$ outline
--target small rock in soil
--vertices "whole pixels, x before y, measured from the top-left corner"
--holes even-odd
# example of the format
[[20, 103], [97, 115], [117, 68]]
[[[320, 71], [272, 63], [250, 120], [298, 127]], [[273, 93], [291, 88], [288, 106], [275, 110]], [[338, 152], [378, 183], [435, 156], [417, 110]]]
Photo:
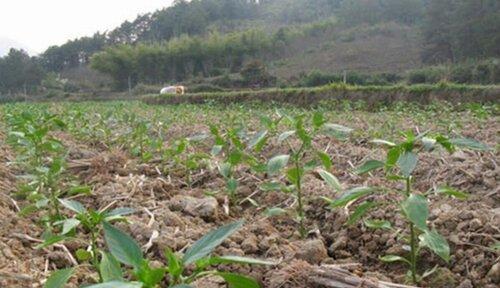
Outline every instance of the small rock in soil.
[[241, 247], [245, 253], [250, 254], [252, 254], [258, 252], [258, 246], [257, 244], [258, 240], [256, 236], [252, 234], [253, 235], [250, 235], [242, 242]]
[[494, 264], [488, 273], [488, 276], [494, 283], [499, 284], [500, 282], [500, 262]]
[[471, 280], [467, 279], [463, 281], [462, 281], [459, 286], [456, 287], [458, 288], [474, 288], [474, 286], [472, 284]]
[[324, 259], [328, 257], [327, 251], [322, 240], [318, 239], [314, 239], [312, 240], [308, 240], [303, 243], [299, 243], [300, 250], [296, 253], [296, 258], [306, 261], [311, 264], [317, 264], [321, 263]]
[[190, 196], [176, 195], [170, 201], [170, 208], [174, 211], [180, 210], [192, 216], [197, 216], [205, 220], [216, 220], [218, 213], [218, 203], [216, 199], [212, 197], [199, 198], [195, 198]]

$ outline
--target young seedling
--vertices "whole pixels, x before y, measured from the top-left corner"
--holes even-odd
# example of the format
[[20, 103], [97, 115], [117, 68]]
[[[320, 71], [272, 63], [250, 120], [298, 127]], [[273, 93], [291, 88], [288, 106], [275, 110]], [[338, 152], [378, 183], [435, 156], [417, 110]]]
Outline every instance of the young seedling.
[[[167, 248], [165, 253], [168, 263], [165, 267], [155, 268], [151, 267], [149, 259], [145, 259], [139, 246], [130, 236], [105, 221], [103, 221], [105, 240], [110, 253], [104, 253], [99, 266], [102, 283], [89, 286], [89, 288], [122, 287], [152, 288], [157, 287], [162, 283], [169, 282], [167, 287], [188, 288], [195, 281], [208, 276], [218, 276], [224, 279], [230, 287], [255, 288], [261, 287], [254, 279], [235, 273], [219, 271], [210, 267], [222, 264], [247, 264], [276, 265], [272, 262], [239, 256], [210, 256], [214, 249], [243, 225], [243, 221], [238, 221], [221, 227], [210, 232], [196, 242], [181, 257]], [[55, 271], [46, 283], [57, 280], [64, 285], [69, 279], [74, 271], [74, 268]], [[127, 281], [120, 263], [132, 268], [131, 274], [133, 281]], [[57, 286], [48, 286], [52, 288]]]
[[[337, 178], [328, 171], [333, 166], [330, 157], [324, 152], [315, 148], [312, 144], [315, 137], [320, 133], [340, 139], [345, 139], [352, 129], [340, 125], [327, 123], [322, 113], [316, 112], [313, 117], [311, 128], [307, 129], [304, 122], [305, 117], [301, 115], [294, 117], [286, 116], [286, 118], [294, 129], [282, 133], [278, 138], [278, 144], [286, 143], [289, 149], [290, 154], [278, 155], [270, 159], [267, 164], [267, 175], [278, 179], [262, 186], [262, 190], [278, 190], [294, 193], [297, 200], [296, 217], [299, 224], [299, 234], [304, 238], [307, 232], [304, 222], [305, 220], [303, 190], [303, 179], [306, 174], [310, 172], [315, 171], [331, 186], [335, 189], [340, 190], [341, 186]], [[285, 177], [278, 177], [281, 171], [288, 167]], [[292, 185], [287, 185], [283, 183], [284, 178]], [[293, 135], [298, 141], [293, 142], [290, 140]], [[321, 165], [325, 169], [316, 169]]]
[[[435, 230], [429, 228], [427, 224], [429, 213], [427, 193], [419, 193], [412, 190], [413, 175], [418, 163], [418, 152], [433, 150], [437, 145], [444, 147], [450, 153], [455, 151], [456, 147], [464, 147], [479, 150], [489, 149], [485, 145], [474, 140], [468, 139], [449, 139], [440, 135], [433, 137], [425, 136], [429, 133], [423, 133], [417, 136], [410, 131], [403, 134], [405, 140], [400, 143], [394, 143], [389, 141], [377, 139], [371, 142], [389, 147], [385, 161], [369, 160], [356, 170], [358, 174], [364, 174], [377, 169], [384, 168], [388, 179], [394, 181], [403, 181], [405, 189], [397, 194], [403, 198], [396, 202], [403, 217], [407, 220], [409, 235], [408, 240], [410, 248], [409, 257], [402, 257], [398, 255], [388, 255], [381, 257], [381, 261], [388, 262], [401, 261], [409, 265], [409, 276], [414, 283], [419, 283], [423, 278], [432, 272], [426, 271], [421, 277], [418, 273], [418, 257], [422, 247], [426, 247], [447, 262], [450, 258], [450, 249], [446, 239]], [[343, 207], [365, 197], [376, 190], [351, 191], [346, 193], [334, 200], [326, 199], [332, 208]], [[353, 223], [364, 216], [369, 210], [385, 203], [378, 203], [366, 201], [359, 204], [349, 219], [349, 223]], [[441, 187], [434, 192], [444, 194], [459, 199], [467, 199], [467, 194], [448, 187]], [[391, 228], [390, 222], [382, 220], [366, 220], [365, 225], [372, 228]]]
[[100, 267], [99, 257], [99, 253], [103, 254], [103, 259], [107, 256], [102, 253], [98, 246], [98, 239], [100, 236], [102, 227], [105, 222], [124, 220], [124, 216], [134, 213], [134, 209], [121, 207], [108, 211], [107, 207], [98, 211], [91, 209], [86, 209], [79, 201], [64, 199], [58, 199], [61, 205], [75, 213], [73, 217], [53, 223], [56, 225], [61, 225], [62, 229], [60, 235], [46, 235], [47, 237], [44, 242], [36, 248], [41, 248], [72, 238], [75, 234], [76, 230], [79, 226], [83, 227], [84, 231], [88, 232], [90, 239], [85, 241], [88, 248], [87, 250], [81, 249], [77, 250], [76, 254], [77, 258], [81, 261], [89, 260], [98, 273], [101, 281], [103, 279]]

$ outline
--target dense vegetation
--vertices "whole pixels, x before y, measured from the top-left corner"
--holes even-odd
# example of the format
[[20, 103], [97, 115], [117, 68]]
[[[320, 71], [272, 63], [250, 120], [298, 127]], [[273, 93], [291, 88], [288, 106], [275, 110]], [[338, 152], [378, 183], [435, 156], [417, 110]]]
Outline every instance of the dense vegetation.
[[[453, 65], [452, 73], [474, 74], [448, 77], [451, 73], [442, 73], [442, 77], [435, 77], [434, 69], [428, 70], [429, 75], [415, 76], [419, 71], [410, 75], [384, 75], [374, 78], [369, 74], [360, 81], [350, 81], [356, 84], [394, 83], [404, 79], [411, 83], [432, 82], [436, 79], [462, 83], [498, 83], [498, 62], [494, 57], [500, 57], [500, 3], [494, 0], [435, 0], [265, 0], [259, 1], [237, 0], [178, 0], [170, 7], [137, 17], [133, 22], [126, 22], [112, 31], [72, 40], [61, 46], [52, 46], [39, 56], [29, 60], [19, 60], [20, 51], [14, 51], [0, 60], [0, 93], [13, 93], [23, 91], [36, 91], [46, 73], [52, 72], [64, 74], [75, 69], [80, 69], [81, 73], [92, 73], [81, 69], [89, 66], [113, 78], [114, 88], [123, 89], [134, 86], [139, 83], [160, 85], [168, 81], [184, 81], [201, 77], [214, 77], [237, 73], [249, 62], [257, 59], [267, 64], [294, 53], [317, 40], [334, 38], [341, 42], [349, 42], [353, 35], [342, 35], [356, 27], [374, 27], [373, 35], [393, 32], [374, 29], [381, 23], [395, 23], [401, 27], [411, 27], [421, 34], [421, 63]], [[314, 85], [306, 73], [291, 85]], [[493, 59], [488, 67], [481, 66], [476, 69], [469, 64], [486, 58]], [[338, 82], [342, 76], [337, 76], [318, 82]], [[266, 79], [260, 86], [273, 85], [277, 82]], [[331, 55], [339, 52], [332, 48]], [[239, 82], [231, 87], [242, 86]], [[286, 86], [291, 84], [281, 79]], [[364, 71], [350, 71], [358, 74]], [[466, 71], [474, 68], [477, 72]]]

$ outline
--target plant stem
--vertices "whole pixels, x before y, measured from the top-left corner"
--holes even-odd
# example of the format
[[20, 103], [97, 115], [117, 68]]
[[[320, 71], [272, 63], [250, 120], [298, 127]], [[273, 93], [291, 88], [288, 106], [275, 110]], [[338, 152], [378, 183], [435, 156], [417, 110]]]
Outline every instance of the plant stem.
[[94, 267], [98, 273], [100, 282], [102, 282], [103, 281], [102, 276], [100, 271], [99, 266], [97, 251], [97, 241], [96, 236], [94, 231], [95, 227], [91, 227], [90, 232], [91, 236], [91, 240], [92, 258], [92, 263]]
[[[414, 284], [418, 284], [417, 277], [417, 265], [416, 244], [416, 236], [414, 224], [410, 222], [410, 267], [412, 276], [412, 280]], [[409, 197], [411, 193], [411, 178], [407, 176], [406, 181], [406, 193], [407, 197]]]
[[298, 208], [297, 212], [299, 220], [299, 231], [301, 238], [305, 238], [306, 234], [306, 230], [304, 226], [304, 214], [302, 198], [301, 180], [302, 174], [300, 170], [300, 168], [299, 153], [295, 158], [295, 167], [297, 171], [297, 192]]

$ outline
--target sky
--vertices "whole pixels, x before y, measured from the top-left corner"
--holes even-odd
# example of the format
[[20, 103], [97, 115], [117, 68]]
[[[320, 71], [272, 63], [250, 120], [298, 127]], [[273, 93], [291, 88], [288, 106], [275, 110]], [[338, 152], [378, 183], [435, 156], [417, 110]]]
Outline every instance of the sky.
[[0, 7], [0, 42], [15, 43], [16, 48], [23, 48], [33, 54], [41, 53], [51, 45], [60, 45], [69, 40], [84, 36], [90, 36], [98, 31], [102, 32], [113, 29], [126, 20], [134, 20], [137, 15], [155, 11], [160, 8], [169, 6], [174, 0], [1, 0]]

